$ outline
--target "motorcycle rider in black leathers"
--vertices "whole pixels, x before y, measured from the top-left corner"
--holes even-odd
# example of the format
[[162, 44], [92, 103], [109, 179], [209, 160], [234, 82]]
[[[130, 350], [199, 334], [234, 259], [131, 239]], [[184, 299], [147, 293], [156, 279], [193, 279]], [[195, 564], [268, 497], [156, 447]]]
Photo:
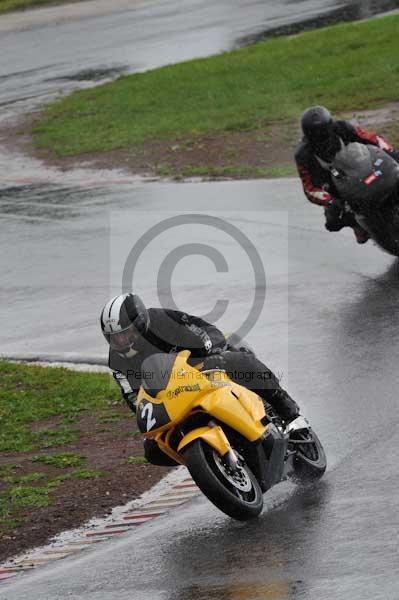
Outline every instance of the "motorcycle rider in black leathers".
[[[103, 307], [100, 318], [102, 331], [110, 347], [109, 354], [109, 366], [126, 402], [132, 411], [136, 412], [135, 401], [143, 378], [149, 374], [142, 372], [142, 362], [151, 355], [161, 353], [176, 353], [182, 350], [189, 350], [191, 354], [188, 363], [200, 369], [209, 369], [218, 368], [226, 370], [231, 378], [238, 383], [256, 392], [268, 403], [284, 421], [289, 422], [299, 415], [299, 408], [292, 398], [280, 387], [277, 377], [244, 345], [229, 345], [221, 331], [211, 324], [200, 318], [178, 311], [159, 308], [146, 308], [139, 296], [132, 294], [123, 294], [113, 298]], [[163, 465], [175, 465], [176, 463], [162, 452], [154, 441], [146, 439], [144, 443], [145, 456], [150, 463]]]
[[304, 136], [296, 151], [295, 158], [297, 167], [303, 186], [304, 192], [310, 202], [324, 207], [326, 220], [325, 226], [328, 231], [338, 231], [347, 226], [352, 227], [358, 244], [362, 244], [368, 241], [369, 235], [356, 221], [354, 213], [350, 212], [343, 212], [341, 202], [332, 180], [328, 165], [342, 146], [352, 142], [375, 145], [389, 154], [399, 162], [399, 153], [395, 151], [388, 141], [374, 133], [367, 131], [344, 120], [334, 120], [327, 108], [320, 106], [315, 106], [306, 110], [302, 115], [301, 122], [302, 131]]

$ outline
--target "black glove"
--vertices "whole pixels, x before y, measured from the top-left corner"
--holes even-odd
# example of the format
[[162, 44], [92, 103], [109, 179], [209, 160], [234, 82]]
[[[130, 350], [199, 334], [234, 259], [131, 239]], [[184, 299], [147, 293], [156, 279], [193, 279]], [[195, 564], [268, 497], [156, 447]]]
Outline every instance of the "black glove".
[[222, 354], [218, 353], [220, 354], [214, 354], [205, 358], [203, 367], [201, 370], [219, 369], [224, 370], [226, 369], [226, 363], [224, 358]]
[[326, 221], [325, 226], [328, 231], [333, 232], [341, 230], [345, 225], [342, 219], [342, 211], [341, 207], [339, 203], [336, 199], [332, 199], [325, 208], [325, 213]]
[[326, 211], [333, 216], [338, 217], [341, 215], [342, 211], [342, 206], [340, 201], [335, 198], [332, 198], [328, 203], [326, 207]]
[[345, 226], [354, 228], [355, 227], [359, 227], [359, 225], [356, 220], [355, 214], [351, 211], [347, 211], [346, 213], [345, 211], [342, 217], [342, 221], [344, 225]]
[[254, 350], [249, 346], [247, 342], [235, 334], [231, 334], [227, 339], [227, 346], [226, 350], [229, 351], [242, 352], [250, 354], [255, 356]]

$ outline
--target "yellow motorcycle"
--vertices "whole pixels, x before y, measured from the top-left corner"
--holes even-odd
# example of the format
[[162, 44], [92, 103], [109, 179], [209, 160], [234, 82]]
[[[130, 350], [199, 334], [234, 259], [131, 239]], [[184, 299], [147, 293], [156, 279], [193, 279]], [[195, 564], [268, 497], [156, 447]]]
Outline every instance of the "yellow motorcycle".
[[146, 438], [154, 440], [160, 449], [176, 462], [186, 466], [196, 484], [215, 506], [231, 517], [240, 520], [248, 520], [259, 515], [263, 507], [263, 494], [274, 485], [289, 477], [305, 482], [320, 478], [326, 470], [326, 458], [322, 445], [306, 420], [300, 416], [287, 426], [273, 412], [272, 408], [266, 410], [262, 399], [255, 393], [233, 382], [224, 370], [214, 370], [201, 371], [187, 363], [190, 351], [182, 351], [176, 355], [166, 354], [157, 354], [145, 359], [142, 368], [142, 384], [137, 399], [137, 422], [140, 430]]

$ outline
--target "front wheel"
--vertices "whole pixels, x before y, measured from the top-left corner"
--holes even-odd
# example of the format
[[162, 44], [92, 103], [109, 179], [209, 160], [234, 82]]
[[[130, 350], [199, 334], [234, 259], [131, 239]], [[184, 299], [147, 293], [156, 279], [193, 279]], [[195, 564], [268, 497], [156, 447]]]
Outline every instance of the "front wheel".
[[234, 469], [207, 444], [201, 440], [196, 440], [186, 448], [184, 454], [187, 467], [194, 481], [211, 502], [224, 513], [235, 519], [243, 521], [256, 517], [261, 513], [263, 506], [263, 496], [257, 480], [244, 461], [239, 457], [238, 466]]
[[293, 432], [290, 437], [290, 449], [295, 452], [294, 459], [294, 477], [298, 482], [305, 483], [311, 482], [321, 478], [324, 474], [326, 470], [327, 464], [326, 456], [322, 445], [319, 439], [313, 430], [309, 429], [301, 429]]
[[394, 256], [399, 256], [399, 207], [395, 204], [393, 205], [388, 205], [379, 212], [368, 216], [368, 218], [357, 217], [357, 221], [371, 234], [371, 236], [380, 248], [386, 252]]

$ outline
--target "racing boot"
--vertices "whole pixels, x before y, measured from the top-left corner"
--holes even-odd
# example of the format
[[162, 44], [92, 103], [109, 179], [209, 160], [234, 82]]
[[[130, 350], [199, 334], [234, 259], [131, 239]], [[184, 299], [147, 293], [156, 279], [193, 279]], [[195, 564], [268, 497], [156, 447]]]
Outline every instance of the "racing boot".
[[286, 391], [280, 388], [275, 391], [269, 402], [275, 412], [278, 416], [277, 418], [283, 420], [285, 432], [289, 434], [290, 440], [303, 439], [304, 434], [308, 438], [310, 430], [310, 426], [307, 420], [300, 414], [298, 405], [289, 395]]
[[357, 221], [355, 215], [351, 212], [346, 212], [344, 218], [345, 226], [348, 226], [352, 228], [357, 242], [359, 244], [364, 244], [369, 240], [370, 236], [367, 231], [360, 226]]
[[354, 227], [353, 228], [354, 233], [357, 243], [360, 244], [365, 244], [370, 238], [370, 234], [369, 236], [368, 232], [358, 225]]
[[267, 402], [271, 405], [273, 409], [282, 420], [287, 424], [297, 418], [300, 414], [299, 408], [298, 404], [294, 401], [286, 391], [281, 388], [277, 388], [273, 392], [267, 396]]

